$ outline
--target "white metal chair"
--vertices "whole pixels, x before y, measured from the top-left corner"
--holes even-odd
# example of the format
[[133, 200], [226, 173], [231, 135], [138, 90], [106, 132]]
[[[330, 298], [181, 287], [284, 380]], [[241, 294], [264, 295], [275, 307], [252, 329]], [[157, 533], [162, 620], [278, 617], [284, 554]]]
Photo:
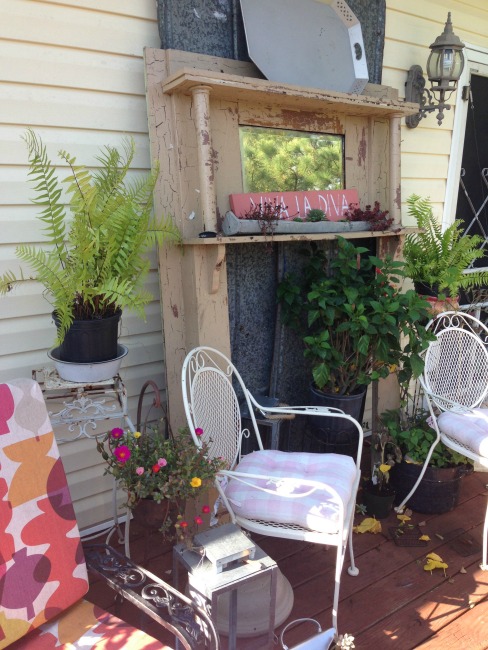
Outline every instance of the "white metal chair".
[[[182, 375], [183, 400], [188, 423], [195, 442], [199, 446], [205, 441], [212, 456], [224, 457], [229, 469], [221, 471], [217, 477], [216, 486], [233, 522], [250, 531], [267, 535], [336, 546], [335, 579], [332, 613], [334, 631], [337, 636], [337, 614], [342, 567], [348, 538], [351, 563], [348, 574], [357, 575], [352, 546], [352, 524], [359, 481], [363, 431], [358, 422], [338, 409], [299, 406], [270, 408], [261, 406], [246, 388], [240, 375], [228, 358], [213, 348], [197, 347], [188, 354], [183, 364]], [[353, 421], [358, 433], [358, 446], [356, 462], [351, 456], [264, 450], [254, 414], [255, 408], [265, 414], [314, 415]], [[242, 394], [252, 421], [252, 431], [242, 428], [239, 400], [234, 385]], [[260, 450], [242, 456], [241, 447], [243, 440], [254, 434]]]
[[[441, 441], [449, 448], [462, 454], [483, 466], [488, 467], [488, 408], [478, 408], [484, 403], [488, 393], [488, 328], [479, 320], [473, 316], [459, 311], [442, 312], [428, 323], [427, 328], [435, 334], [436, 338], [423, 353], [425, 363], [423, 375], [419, 379], [422, 386], [437, 436], [428, 454], [418, 480], [396, 510], [401, 510], [416, 490], [424, 474], [436, 445]], [[483, 551], [481, 568], [487, 571], [488, 504], [487, 506], [483, 535]]]

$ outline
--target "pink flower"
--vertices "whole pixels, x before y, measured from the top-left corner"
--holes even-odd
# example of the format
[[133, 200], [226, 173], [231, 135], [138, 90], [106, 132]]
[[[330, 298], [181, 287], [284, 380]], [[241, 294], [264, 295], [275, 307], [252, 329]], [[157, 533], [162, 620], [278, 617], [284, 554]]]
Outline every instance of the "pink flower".
[[203, 434], [203, 429], [199, 427], [198, 426], [195, 430], [195, 434], [198, 436], [202, 436]]
[[144, 470], [145, 471], [143, 467], [138, 467], [136, 470], [136, 474], [140, 476], [144, 474]]
[[124, 432], [122, 428], [116, 427], [118, 428], [113, 428], [111, 432], [111, 437], [114, 439], [120, 439], [124, 434]]
[[202, 508], [202, 513], [206, 514], [210, 513], [210, 509], [209, 505], [203, 505]]
[[194, 520], [195, 524], [199, 525], [203, 524], [203, 521], [201, 517], [199, 516], [195, 516]]
[[124, 463], [128, 461], [131, 456], [131, 452], [129, 448], [125, 445], [122, 445], [118, 447], [113, 452], [119, 463]]
[[157, 462], [157, 463], [159, 466], [160, 467], [165, 467], [167, 464], [167, 460], [163, 458], [159, 458]]

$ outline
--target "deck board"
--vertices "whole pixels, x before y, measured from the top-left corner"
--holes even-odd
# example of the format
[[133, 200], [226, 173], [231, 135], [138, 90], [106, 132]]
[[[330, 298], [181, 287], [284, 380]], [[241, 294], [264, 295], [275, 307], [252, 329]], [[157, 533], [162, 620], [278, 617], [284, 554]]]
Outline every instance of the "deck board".
[[[461, 648], [472, 650], [488, 650], [488, 573], [479, 569], [481, 553], [464, 557], [453, 544], [452, 533], [460, 529], [470, 534], [476, 543], [481, 544], [483, 522], [486, 507], [488, 472], [470, 474], [464, 479], [459, 506], [451, 512], [440, 515], [412, 514], [412, 524], [423, 523], [422, 530], [432, 538], [427, 547], [398, 547], [388, 534], [388, 527], [397, 524], [395, 514], [382, 522], [383, 532], [377, 535], [354, 535], [354, 546], [359, 575], [353, 578], [344, 571], [341, 587], [341, 600], [339, 608], [339, 632], [354, 635], [356, 650], [381, 650], [391, 648], [395, 650], [445, 650]], [[255, 541], [275, 560], [293, 587], [295, 600], [289, 621], [301, 617], [315, 617], [325, 629], [330, 626], [335, 550], [308, 543], [258, 536]], [[140, 563], [147, 554], [147, 568], [171, 583], [171, 550], [155, 533], [147, 538], [134, 526], [131, 530], [131, 555]], [[95, 580], [88, 595], [88, 599], [140, 626], [140, 617], [131, 605], [125, 604], [117, 611], [110, 590]], [[439, 570], [431, 574], [422, 569], [427, 552], [437, 552], [450, 565], [445, 576]], [[313, 630], [309, 624], [301, 624], [286, 633], [286, 642], [289, 648], [310, 636]], [[238, 650], [254, 650], [267, 647], [262, 637], [238, 640]], [[155, 632], [155, 625], [151, 622], [146, 629], [172, 648], [174, 643], [170, 634]], [[226, 637], [222, 636], [224, 650], [226, 646]]]

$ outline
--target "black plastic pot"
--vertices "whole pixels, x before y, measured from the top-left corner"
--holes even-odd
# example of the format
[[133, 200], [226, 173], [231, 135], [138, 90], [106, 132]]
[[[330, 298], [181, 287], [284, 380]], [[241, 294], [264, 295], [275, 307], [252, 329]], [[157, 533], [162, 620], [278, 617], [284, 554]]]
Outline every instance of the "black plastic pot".
[[[453, 467], [444, 468], [428, 467], [423, 478], [412, 497], [407, 501], [407, 506], [417, 512], [428, 514], [439, 514], [453, 510], [458, 505], [462, 478], [473, 470], [471, 466], [461, 465]], [[403, 461], [392, 468], [390, 472], [390, 482], [396, 491], [395, 505], [399, 504], [409, 492], [415, 483], [423, 466]]]
[[[337, 453], [356, 457], [358, 445], [358, 433], [354, 424], [340, 418], [326, 418], [318, 416], [308, 416], [307, 434], [309, 451], [327, 453]], [[339, 408], [362, 424], [363, 419], [367, 387], [362, 387], [360, 392], [344, 396], [339, 396], [322, 392], [312, 384], [310, 405]]]
[[[121, 310], [112, 316], [102, 319], [74, 320], [58, 350], [58, 355], [61, 361], [80, 363], [92, 363], [106, 361], [116, 358], [118, 354], [117, 342], [118, 340], [119, 322], [121, 315]], [[52, 317], [57, 326], [57, 317], [54, 311]]]
[[366, 515], [373, 516], [377, 519], [383, 519], [388, 517], [393, 507], [396, 494], [390, 485], [384, 486], [382, 492], [378, 491], [378, 487], [369, 483], [363, 487], [360, 498], [360, 502], [366, 507]]
[[426, 296], [437, 297], [439, 292], [439, 287], [438, 283], [432, 285], [419, 281], [414, 281], [414, 289], [418, 294]]

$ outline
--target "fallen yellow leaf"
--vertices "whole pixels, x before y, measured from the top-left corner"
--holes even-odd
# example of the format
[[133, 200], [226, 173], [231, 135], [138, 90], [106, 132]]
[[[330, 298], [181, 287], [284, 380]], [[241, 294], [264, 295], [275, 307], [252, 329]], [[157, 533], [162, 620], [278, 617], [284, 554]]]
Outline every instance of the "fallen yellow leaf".
[[374, 534], [381, 533], [382, 529], [380, 522], [374, 518], [369, 517], [365, 519], [358, 525], [353, 528], [353, 531], [357, 533], [364, 533], [369, 532]]
[[425, 534], [426, 535], [422, 535], [419, 539], [421, 541], [430, 541], [430, 537], [429, 536]]
[[398, 514], [397, 517], [397, 519], [403, 522], [410, 521], [411, 519], [411, 517], [405, 514]]
[[435, 553], [431, 553], [426, 556], [427, 562], [424, 566], [424, 570], [432, 572], [434, 569], [438, 568], [443, 569], [445, 575], [446, 575], [445, 571], [448, 567], [447, 563], [444, 562], [440, 556]]

